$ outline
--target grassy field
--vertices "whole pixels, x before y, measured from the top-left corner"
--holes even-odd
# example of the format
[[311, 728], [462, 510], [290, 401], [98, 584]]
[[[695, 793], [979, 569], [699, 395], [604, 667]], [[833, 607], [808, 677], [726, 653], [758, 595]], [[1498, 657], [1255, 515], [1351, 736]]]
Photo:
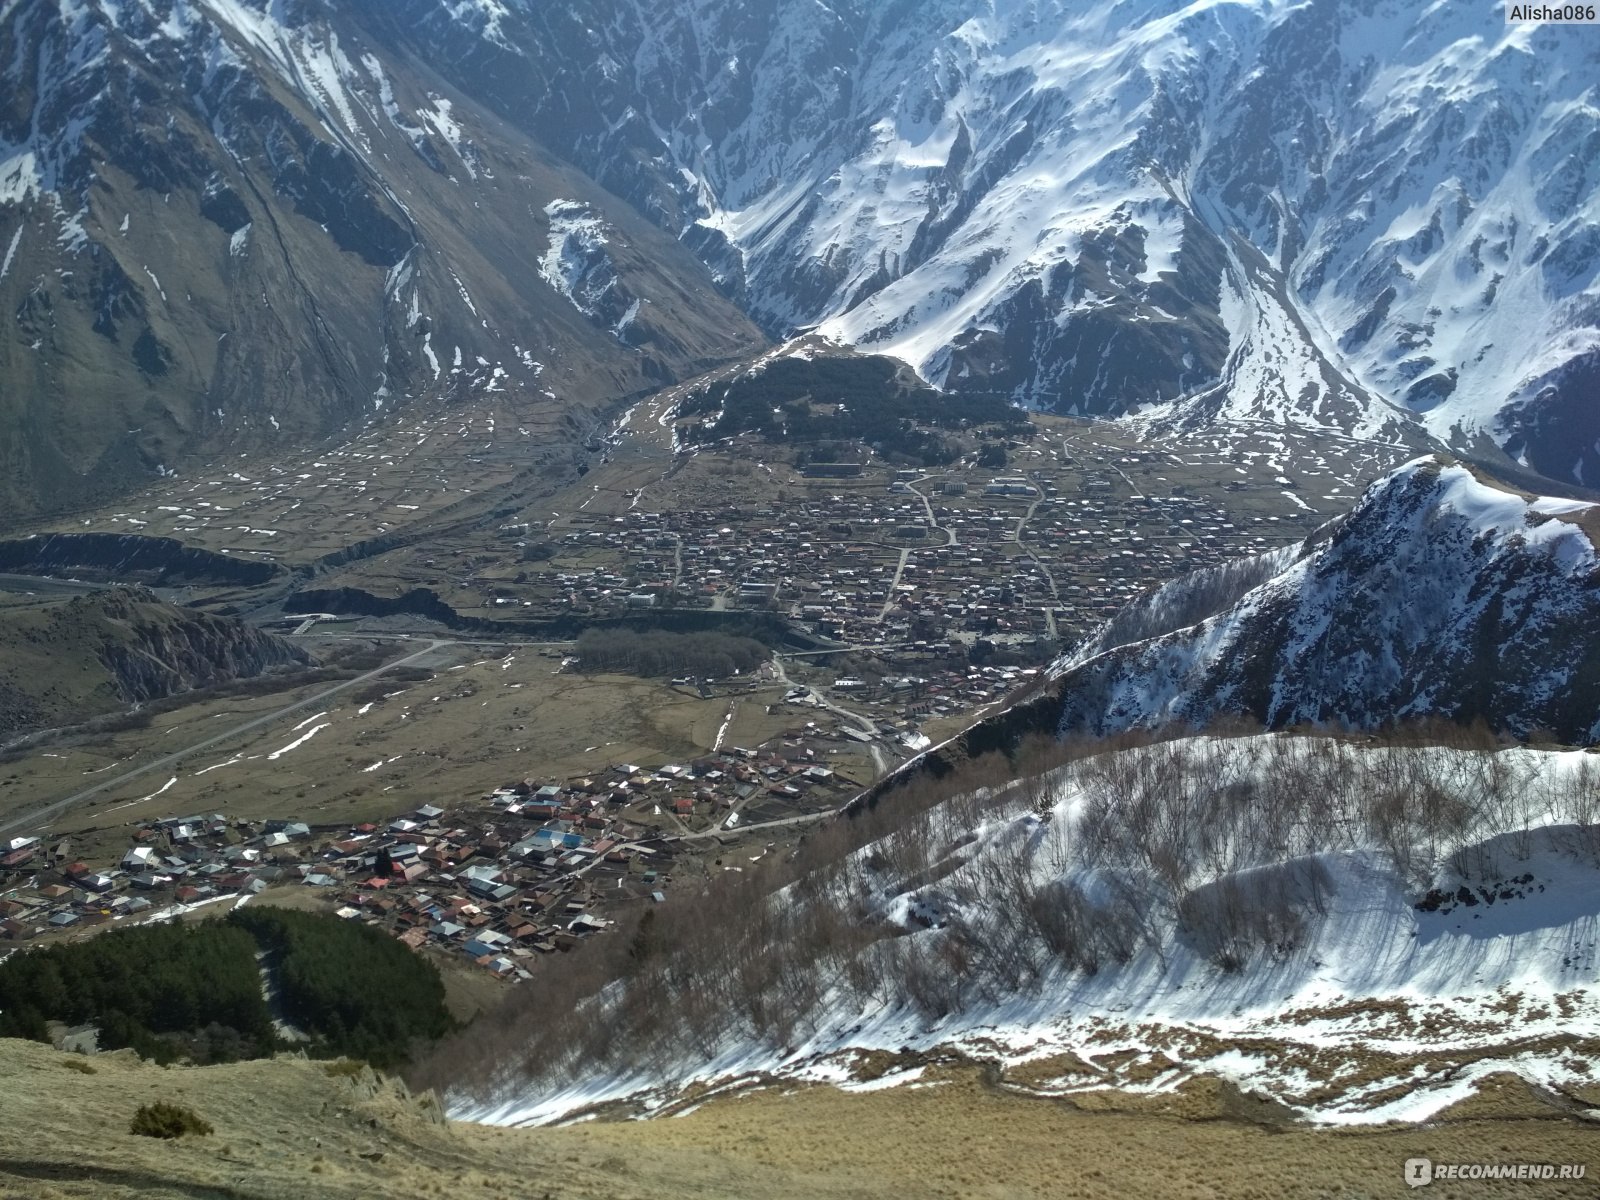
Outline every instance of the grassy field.
[[[1591, 1177], [1579, 1184], [1490, 1182], [1438, 1184], [1424, 1194], [1464, 1200], [1505, 1196], [1592, 1197], [1600, 1150], [1594, 1127], [1494, 1092], [1425, 1127], [1314, 1130], [1266, 1120], [1223, 1082], [1201, 1080], [1179, 1100], [1113, 1095], [1099, 1096], [1094, 1109], [999, 1093], [971, 1068], [923, 1078], [922, 1085], [848, 1094], [825, 1085], [712, 1100], [684, 1117], [539, 1130], [502, 1130], [437, 1122], [437, 1109], [369, 1076], [295, 1058], [165, 1071], [118, 1054], [82, 1060], [32, 1043], [0, 1042], [0, 1121], [13, 1134], [0, 1149], [0, 1196], [10, 1200], [257, 1198], [595, 1198], [661, 1200], [695, 1197], [863, 1200], [895, 1195], [1021, 1200], [1034, 1197], [1355, 1198], [1409, 1195], [1401, 1180], [1404, 1160], [1586, 1163]], [[213, 1135], [163, 1143], [126, 1132], [135, 1108], [158, 1099], [187, 1105], [216, 1128]]]
[[[560, 673], [560, 652], [444, 646], [430, 659], [431, 679], [384, 678], [289, 712], [244, 736], [208, 748], [98, 794], [56, 820], [52, 832], [74, 834], [79, 855], [119, 855], [126, 847], [128, 826], [155, 817], [217, 811], [242, 819], [283, 818], [328, 825], [385, 819], [428, 802], [449, 805], [470, 801], [498, 785], [528, 776], [555, 780], [625, 762], [656, 766], [697, 756], [717, 745], [754, 745], [806, 722], [808, 713], [778, 705], [783, 689], [771, 684], [746, 695], [703, 698], [687, 689], [627, 676]], [[208, 699], [161, 714], [146, 728], [64, 741], [0, 766], [0, 814], [74, 794], [107, 773], [117, 775], [316, 694], [324, 683], [280, 693]], [[847, 771], [858, 764], [846, 753]]]
[[[788, 1094], [773, 1091], [708, 1105], [684, 1118], [640, 1123], [619, 1136], [616, 1126], [584, 1126], [570, 1131], [594, 1143], [676, 1150], [724, 1148], [732, 1163], [769, 1170], [793, 1183], [813, 1180], [822, 1194], [886, 1195], [907, 1187], [929, 1197], [1201, 1197], [1390, 1196], [1403, 1194], [1402, 1165], [1406, 1159], [1578, 1162], [1599, 1157], [1593, 1128], [1507, 1101], [1468, 1120], [1447, 1119], [1425, 1130], [1409, 1127], [1336, 1131], [1307, 1129], [1272, 1119], [1222, 1081], [1201, 1080], [1182, 1097], [1161, 1099], [1107, 1092], [1078, 1105], [1006, 1095], [988, 1085], [979, 1071], [964, 1069], [924, 1078], [921, 1085], [850, 1094], [819, 1086]], [[1530, 1185], [1479, 1184], [1439, 1195], [1506, 1196]], [[1593, 1195], [1578, 1187], [1540, 1184], [1540, 1195]]]

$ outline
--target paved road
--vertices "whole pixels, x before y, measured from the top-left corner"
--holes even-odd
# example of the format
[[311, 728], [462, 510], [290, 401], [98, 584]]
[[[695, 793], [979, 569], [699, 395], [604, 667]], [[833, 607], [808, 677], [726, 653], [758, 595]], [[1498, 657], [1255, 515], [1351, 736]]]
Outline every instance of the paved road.
[[724, 835], [746, 834], [764, 830], [816, 822], [837, 816], [844, 809], [829, 809], [824, 811], [750, 824], [740, 824], [728, 830], [720, 823], [712, 828], [677, 836], [676, 841], [704, 840]]
[[435, 639], [422, 649], [359, 676], [320, 691], [313, 695], [171, 753], [72, 795], [0, 821], [0, 835], [21, 829], [40, 833], [61, 813], [89, 798], [123, 784], [149, 772], [170, 766], [209, 748], [276, 722], [288, 714], [315, 705], [340, 692], [359, 686], [427, 655], [442, 646], [454, 644], [452, 639]]
[[877, 619], [881, 623], [887, 620], [894, 605], [896, 592], [912, 554], [921, 551], [959, 546], [958, 536], [953, 529], [939, 525], [928, 496], [917, 489], [917, 485], [928, 481], [929, 476], [923, 476], [914, 481], [907, 482], [907, 490], [919, 499], [924, 507], [929, 526], [945, 535], [947, 541], [942, 545], [913, 546], [900, 549], [899, 558], [894, 576], [889, 586], [888, 594]]
[[[38, 604], [69, 597], [91, 594], [108, 590], [118, 585], [108, 582], [92, 582], [43, 576], [0, 573], [0, 593], [10, 594], [4, 602], [7, 606], [15, 607], [24, 604]], [[184, 603], [188, 598], [188, 588], [152, 588], [153, 592], [160, 598], [173, 603]]]
[[896, 600], [896, 591], [901, 582], [912, 551], [910, 548], [901, 548], [899, 552], [899, 557], [896, 569], [888, 588], [888, 593], [877, 619], [880, 624], [887, 620]]
[[1057, 582], [1049, 564], [1024, 542], [1023, 533], [1046, 497], [1041, 496], [1033, 501], [1020, 521], [1012, 536], [1023, 552], [1042, 572], [1050, 588], [1053, 605], [1044, 609], [1048, 634], [1053, 638], [1059, 636], [1054, 613], [1054, 609], [1060, 605], [1061, 599]]
[[938, 523], [929, 497], [918, 489], [918, 485], [927, 483], [932, 476], [924, 476], [907, 484], [910, 492], [918, 497], [923, 504], [930, 527], [943, 533], [947, 539], [944, 547], [933, 546], [917, 548], [924, 549], [932, 549], [952, 547], [960, 545], [958, 533], [952, 528], [943, 526]]
[[833, 655], [915, 648], [918, 643], [910, 641], [901, 643], [860, 643], [828, 647], [823, 649], [774, 652], [773, 658], [805, 659]]
[[55, 595], [74, 595], [106, 590], [110, 584], [58, 579], [50, 577], [0, 573], [0, 590], [30, 592], [39, 597]]
[[570, 647], [576, 644], [575, 640], [538, 641], [532, 640], [508, 640], [455, 636], [439, 639], [434, 631], [340, 631], [318, 628], [300, 636], [307, 642], [323, 642], [333, 640], [374, 640], [413, 641], [425, 638], [436, 638], [439, 644], [479, 647], [523, 649]]

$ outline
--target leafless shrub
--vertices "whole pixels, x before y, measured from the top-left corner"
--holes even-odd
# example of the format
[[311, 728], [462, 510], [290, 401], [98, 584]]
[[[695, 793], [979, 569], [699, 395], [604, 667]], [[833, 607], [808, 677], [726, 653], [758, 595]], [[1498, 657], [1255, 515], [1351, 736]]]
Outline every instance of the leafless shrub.
[[1322, 907], [1332, 883], [1323, 864], [1313, 858], [1239, 875], [1229, 875], [1185, 895], [1178, 905], [1180, 926], [1206, 958], [1225, 971], [1241, 971], [1259, 950], [1277, 958], [1286, 957], [1301, 945], [1307, 925], [1306, 913]]
[[1029, 900], [1024, 912], [1044, 947], [1065, 966], [1091, 975], [1097, 973], [1104, 963], [1129, 961], [1139, 942], [1139, 921], [1133, 904], [1126, 899], [1098, 906], [1089, 900], [1078, 884], [1057, 880], [1035, 892]]

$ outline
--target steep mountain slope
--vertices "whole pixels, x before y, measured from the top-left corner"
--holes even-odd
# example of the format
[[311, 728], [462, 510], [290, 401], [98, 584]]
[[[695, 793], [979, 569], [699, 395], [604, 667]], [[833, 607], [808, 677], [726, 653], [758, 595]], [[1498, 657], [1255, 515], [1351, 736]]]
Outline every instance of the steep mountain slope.
[[477, 389], [515, 391], [533, 405], [591, 408], [759, 346], [761, 337], [715, 290], [692, 255], [517, 129], [478, 107], [437, 70], [430, 46], [406, 51], [357, 25], [361, 5], [289, 0], [11, 0], [0, 7], [0, 305], [13, 317], [0, 340], [0, 504], [9, 515], [79, 503], [174, 468], [184, 454], [258, 450], [328, 432], [413, 396], [447, 400]]
[[16, 324], [0, 342], [0, 413], [13, 503], [37, 490], [57, 506], [163, 468], [187, 450], [263, 446], [277, 433], [319, 433], [405, 395], [520, 387], [533, 402], [573, 405], [637, 390], [754, 346], [757, 335], [707, 284], [708, 276], [773, 335], [805, 328], [908, 360], [934, 382], [1070, 412], [1117, 413], [1155, 404], [1154, 425], [1266, 419], [1420, 444], [1420, 430], [1467, 447], [1493, 440], [1538, 472], [1577, 479], [1600, 470], [1594, 390], [1600, 356], [1600, 215], [1593, 43], [1555, 27], [1507, 26], [1492, 7], [1364, 0], [1126, 0], [1091, 10], [1064, 0], [801, 0], [575, 0], [12, 0], [0, 10], [0, 57], [12, 86], [0, 103], [0, 297]]
[[1600, 741], [1600, 563], [1595, 550], [1597, 507], [1577, 502], [1525, 496], [1481, 480], [1466, 468], [1421, 458], [1374, 485], [1352, 511], [1293, 549], [1180, 580], [1134, 604], [1056, 669], [1061, 731], [1107, 732], [1183, 721], [1202, 725], [1223, 714], [1245, 715], [1277, 729], [1309, 722], [1368, 728], [1413, 718], [1485, 719], [1492, 727], [1523, 735], [1542, 728], [1573, 744]]
[[1600, 421], [1592, 402], [1600, 354], [1600, 214], [1593, 40], [1556, 27], [1507, 26], [1498, 7], [1387, 0], [1128, 0], [1089, 8], [1066, 0], [802, 0], [798, 3], [599, 0], [550, 7], [521, 0], [401, 0], [391, 20], [449, 40], [479, 98], [550, 137], [589, 172], [684, 239], [772, 333], [818, 324], [831, 336], [907, 358], [932, 380], [1072, 412], [1120, 412], [1151, 401], [1179, 401], [1168, 420], [1270, 419], [1400, 438], [1414, 413], [1436, 437], [1468, 445], [1489, 437], [1546, 475], [1600, 478]]
[[168, 605], [143, 588], [115, 588], [59, 603], [7, 608], [0, 629], [0, 737], [39, 727], [78, 721], [129, 705], [262, 674], [276, 669], [310, 666], [313, 660], [295, 644], [234, 619]]
[[1594, 1093], [1588, 1053], [1600, 1043], [1600, 996], [1593, 987], [1600, 841], [1592, 754], [1396, 747], [1326, 737], [1189, 738], [1095, 755], [1020, 780], [978, 775], [944, 801], [904, 791], [878, 817], [837, 832], [832, 857], [807, 856], [789, 877], [769, 862], [765, 882], [716, 878], [616, 941], [614, 983], [585, 995], [564, 1020], [574, 989], [535, 979], [533, 996], [512, 1000], [485, 1045], [451, 1047], [440, 1063], [458, 1070], [453, 1109], [470, 1119], [528, 1125], [602, 1112], [662, 1113], [740, 1089], [819, 1080], [871, 1088], [938, 1081], [949, 1064], [979, 1059], [1011, 1094], [1093, 1099], [1118, 1085], [1176, 1099], [1218, 1074], [1250, 1096], [1264, 1120], [1352, 1124], [1431, 1120], [1490, 1081], [1517, 1073], [1553, 1106], [1577, 1114]]

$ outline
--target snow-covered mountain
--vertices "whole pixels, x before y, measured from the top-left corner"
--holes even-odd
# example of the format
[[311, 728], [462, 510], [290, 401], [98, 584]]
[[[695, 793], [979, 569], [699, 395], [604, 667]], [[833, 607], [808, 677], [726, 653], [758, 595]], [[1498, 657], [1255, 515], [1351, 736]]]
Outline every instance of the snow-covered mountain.
[[[13, 318], [0, 333], [0, 507], [9, 516], [93, 500], [173, 468], [184, 455], [271, 448], [331, 431], [413, 397], [447, 400], [477, 391], [516, 391], [534, 408], [586, 410], [760, 347], [761, 334], [717, 293], [702, 265], [674, 240], [519, 129], [466, 97], [425, 47], [412, 51], [387, 41], [358, 4], [289, 0], [4, 0], [0, 15], [0, 304]], [[569, 213], [586, 213], [581, 281], [545, 268], [573, 238]]]
[[908, 359], [937, 384], [1000, 391], [1022, 402], [1073, 412], [1117, 412], [1161, 400], [1172, 422], [1228, 418], [1286, 420], [1393, 438], [1412, 413], [1438, 438], [1468, 445], [1490, 438], [1548, 476], [1600, 479], [1600, 166], [1599, 44], [1566, 28], [1506, 25], [1499, 6], [1416, 0], [885, 0], [587, 0], [557, 7], [524, 0], [401, 0], [391, 21], [454, 37], [476, 96], [557, 141], [577, 163], [693, 246], [770, 333], [817, 325], [834, 337]]
[[1134, 603], [1055, 669], [1061, 731], [1099, 733], [1186, 721], [1200, 726], [1226, 714], [1250, 717], [1277, 729], [1312, 723], [1364, 729], [1433, 716], [1465, 721], [1481, 718], [1494, 729], [1524, 735], [1543, 729], [1572, 744], [1600, 742], [1600, 562], [1595, 547], [1600, 506], [1528, 496], [1476, 477], [1468, 468], [1428, 458], [1412, 462], [1371, 487], [1351, 512], [1326, 526], [1298, 547], [1180, 579]]
[[186, 448], [248, 442], [255, 432], [329, 428], [388, 395], [498, 385], [549, 389], [559, 402], [632, 390], [751, 346], [754, 332], [712, 294], [708, 279], [773, 336], [804, 329], [909, 360], [933, 382], [1078, 414], [1146, 411], [1152, 430], [1211, 421], [1286, 421], [1388, 440], [1497, 443], [1538, 472], [1592, 482], [1600, 471], [1600, 120], [1594, 39], [1565, 28], [1506, 25], [1496, 5], [1392, 0], [748, 0], [3, 0], [0, 10], [0, 299], [17, 320], [0, 345], [6, 477], [77, 500], [96, 479], [155, 469]]

